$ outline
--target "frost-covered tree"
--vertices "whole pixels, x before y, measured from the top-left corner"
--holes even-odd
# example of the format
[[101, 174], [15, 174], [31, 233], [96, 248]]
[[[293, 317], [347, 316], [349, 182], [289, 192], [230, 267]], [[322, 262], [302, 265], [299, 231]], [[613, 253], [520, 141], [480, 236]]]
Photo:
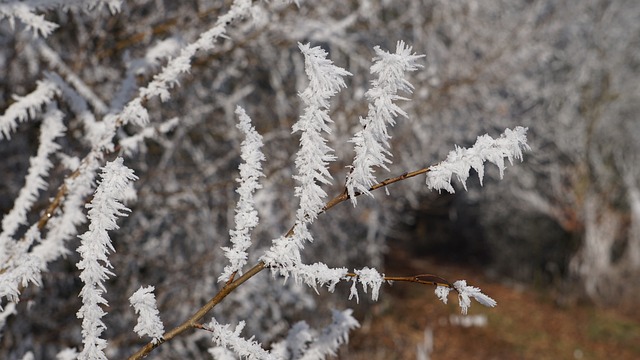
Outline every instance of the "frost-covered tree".
[[[431, 284], [443, 302], [450, 290], [456, 292], [463, 312], [473, 298], [490, 307], [496, 304], [463, 281], [451, 282], [434, 275], [385, 274], [382, 262], [386, 237], [439, 191], [452, 192], [458, 187], [469, 188], [468, 199], [481, 199], [487, 236], [504, 210], [545, 213], [567, 229], [585, 233], [584, 247], [571, 266], [592, 294], [603, 293], [602, 278], [610, 284], [620, 260], [597, 256], [615, 247], [600, 234], [623, 233], [625, 208], [637, 219], [637, 176], [632, 153], [634, 128], [623, 114], [632, 114], [633, 86], [623, 81], [634, 62], [633, 42], [635, 4], [588, 1], [575, 5], [550, 1], [426, 2], [361, 1], [344, 3], [235, 0], [229, 3], [142, 1], [43, 2], [5, 1], [0, 7], [0, 150], [2, 154], [2, 227], [0, 237], [1, 357], [77, 358], [93, 340], [109, 358], [149, 352], [163, 358], [197, 358], [208, 352], [217, 358], [248, 356], [283, 358], [322, 358], [335, 352], [358, 325], [350, 310], [330, 310], [324, 302], [343, 309], [365, 299], [363, 292], [376, 299], [389, 281]], [[105, 181], [104, 168], [118, 157], [135, 172], [137, 199], [126, 204], [131, 213], [104, 228], [84, 206], [100, 201], [97, 191]], [[93, 290], [93, 321], [85, 327], [76, 316], [82, 304], [77, 263], [98, 276], [84, 283]], [[497, 187], [487, 177], [502, 177], [505, 162], [520, 158], [529, 143], [535, 150], [524, 166], [515, 166]], [[637, 220], [633, 220], [622, 260], [637, 265]], [[619, 133], [589, 107], [589, 98], [619, 120]], [[110, 240], [86, 253], [87, 238], [98, 229]], [[598, 57], [588, 41], [608, 47], [612, 61]], [[333, 318], [319, 331], [299, 320], [302, 313], [308, 321]], [[135, 192], [129, 187], [102, 201], [121, 201]], [[472, 169], [486, 186], [480, 192], [469, 175]], [[582, 187], [585, 173], [598, 174], [586, 189]], [[505, 223], [505, 233], [517, 235], [520, 227]], [[592, 122], [582, 122], [575, 111], [592, 116]], [[307, 285], [324, 296], [320, 302]], [[622, 35], [608, 38], [607, 28]], [[54, 314], [42, 325], [42, 314]], [[598, 206], [605, 200], [616, 208]]]

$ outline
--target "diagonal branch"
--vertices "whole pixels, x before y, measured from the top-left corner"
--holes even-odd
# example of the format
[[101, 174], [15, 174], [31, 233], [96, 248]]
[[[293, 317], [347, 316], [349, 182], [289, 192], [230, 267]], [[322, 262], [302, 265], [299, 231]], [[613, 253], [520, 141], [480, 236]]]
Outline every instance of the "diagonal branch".
[[[178, 335], [190, 329], [203, 327], [198, 322], [212, 309], [239, 286], [266, 268], [264, 262], [260, 261], [244, 274], [235, 280], [233, 274], [219, 292], [210, 300], [188, 319], [162, 336], [162, 340], [156, 343], [150, 342], [129, 357], [129, 360], [138, 360], [145, 357], [158, 346], [165, 342], [169, 341]], [[384, 281], [399, 281], [440, 286], [454, 288], [453, 285], [446, 280], [435, 275], [425, 274], [405, 277], [396, 277], [390, 276], [384, 277]], [[405, 173], [395, 177], [389, 178], [373, 185], [369, 190], [369, 192], [382, 188], [391, 184], [411, 178], [429, 171], [431, 167], [427, 167], [414, 171]], [[350, 198], [346, 190], [331, 200], [323, 207], [321, 214]], [[293, 235], [295, 227], [291, 227], [285, 236], [289, 237]], [[356, 192], [354, 196], [360, 196], [364, 192]], [[354, 277], [358, 275], [350, 273], [346, 276]]]

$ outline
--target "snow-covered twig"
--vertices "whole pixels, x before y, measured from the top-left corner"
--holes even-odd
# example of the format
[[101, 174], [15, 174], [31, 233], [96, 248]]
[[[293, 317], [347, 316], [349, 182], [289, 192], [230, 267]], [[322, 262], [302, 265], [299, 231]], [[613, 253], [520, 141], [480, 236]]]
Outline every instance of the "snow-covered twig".
[[353, 162], [352, 170], [347, 179], [346, 187], [354, 207], [357, 203], [355, 193], [360, 192], [371, 196], [370, 187], [376, 183], [376, 178], [374, 174], [374, 167], [381, 167], [388, 170], [386, 164], [391, 162], [388, 158], [391, 154], [389, 150], [389, 141], [391, 137], [388, 133], [387, 126], [393, 126], [395, 122], [394, 117], [400, 115], [406, 117], [406, 113], [393, 102], [397, 100], [406, 100], [402, 97], [397, 95], [398, 91], [412, 92], [413, 87], [404, 77], [404, 73], [408, 71], [414, 71], [422, 66], [415, 62], [425, 55], [411, 54], [412, 48], [399, 41], [395, 53], [384, 52], [378, 45], [374, 48], [376, 55], [370, 72], [379, 76], [373, 82], [373, 87], [365, 94], [369, 104], [369, 111], [366, 118], [361, 118], [360, 121], [364, 128], [354, 135], [350, 141], [355, 144], [356, 155]]
[[517, 126], [513, 130], [507, 129], [499, 138], [495, 139], [486, 134], [478, 137], [472, 148], [463, 148], [457, 147], [448, 154], [446, 160], [435, 166], [430, 167], [427, 177], [426, 183], [429, 188], [435, 190], [446, 190], [451, 193], [456, 192], [451, 184], [452, 176], [455, 174], [466, 190], [466, 180], [468, 179], [470, 170], [473, 169], [477, 172], [480, 182], [482, 185], [484, 174], [484, 162], [488, 161], [498, 166], [501, 180], [503, 178], [505, 166], [504, 160], [506, 157], [512, 166], [514, 159], [522, 160], [523, 156], [522, 151], [530, 149], [527, 143], [526, 133], [528, 129], [525, 127]]
[[112, 267], [107, 257], [109, 253], [115, 251], [107, 231], [118, 229], [116, 222], [118, 216], [126, 216], [129, 209], [121, 203], [131, 181], [137, 179], [132, 170], [123, 165], [123, 159], [119, 158], [107, 163], [102, 169], [101, 179], [91, 202], [88, 206], [89, 230], [80, 236], [81, 244], [78, 249], [81, 259], [76, 265], [81, 271], [80, 278], [85, 284], [80, 293], [83, 304], [76, 315], [82, 320], [82, 334], [84, 347], [78, 358], [84, 360], [106, 359], [104, 352], [106, 345], [106, 340], [99, 338], [106, 327], [101, 318], [106, 314], [100, 305], [108, 305], [102, 294], [107, 290], [103, 282], [115, 274], [110, 269]]
[[227, 281], [234, 274], [241, 271], [248, 258], [247, 250], [251, 244], [250, 232], [259, 222], [258, 213], [255, 207], [254, 192], [262, 187], [258, 179], [264, 176], [261, 163], [265, 158], [261, 150], [263, 145], [262, 137], [251, 124], [251, 119], [241, 107], [237, 107], [236, 112], [239, 119], [238, 127], [245, 135], [245, 139], [241, 145], [241, 157], [245, 162], [239, 166], [240, 176], [237, 180], [240, 184], [236, 192], [240, 195], [235, 212], [235, 229], [230, 231], [230, 241], [233, 247], [224, 247], [225, 257], [229, 260], [230, 264], [226, 266], [219, 277], [219, 281]]
[[27, 95], [22, 97], [18, 96], [14, 96], [16, 102], [9, 106], [3, 115], [0, 116], [0, 139], [4, 138], [11, 139], [11, 134], [16, 128], [19, 122], [25, 122], [29, 117], [34, 118], [38, 111], [46, 104], [52, 101], [53, 97], [59, 93], [59, 88], [52, 82], [47, 80], [37, 81], [37, 87], [34, 91]]
[[241, 357], [250, 360], [276, 360], [277, 358], [261, 347], [259, 343], [252, 338], [246, 339], [240, 336], [245, 324], [242, 320], [234, 330], [230, 330], [230, 325], [220, 325], [214, 318], [207, 324], [206, 328], [213, 333], [212, 341], [220, 346], [230, 349]]
[[295, 189], [295, 195], [300, 198], [300, 205], [297, 214], [297, 222], [313, 222], [324, 205], [323, 199], [327, 193], [321, 188], [320, 184], [329, 184], [332, 178], [327, 167], [329, 162], [335, 160], [333, 149], [326, 144], [327, 140], [322, 137], [322, 133], [330, 133], [329, 123], [332, 122], [329, 116], [329, 99], [335, 95], [340, 89], [346, 87], [343, 77], [351, 74], [345, 70], [332, 64], [331, 60], [326, 58], [328, 54], [322, 48], [299, 43], [298, 45], [305, 59], [305, 71], [309, 79], [309, 85], [299, 95], [305, 105], [305, 109], [297, 122], [293, 126], [293, 133], [301, 132], [300, 148], [296, 156], [296, 163], [297, 174], [293, 178], [300, 183]]
[[153, 338], [152, 342], [155, 344], [162, 340], [162, 336], [164, 332], [164, 326], [159, 316], [159, 312], [157, 308], [155, 296], [152, 292], [156, 289], [152, 286], [140, 287], [129, 299], [131, 306], [134, 307], [134, 311], [138, 314], [138, 321], [133, 330], [140, 336], [149, 336]]

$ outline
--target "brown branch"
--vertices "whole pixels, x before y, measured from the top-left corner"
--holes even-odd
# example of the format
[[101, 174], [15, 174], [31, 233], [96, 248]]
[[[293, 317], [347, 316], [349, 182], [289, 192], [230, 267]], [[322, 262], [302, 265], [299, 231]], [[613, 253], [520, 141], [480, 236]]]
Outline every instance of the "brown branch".
[[[427, 167], [414, 171], [405, 173], [401, 175], [394, 177], [386, 179], [372, 186], [369, 190], [369, 192], [379, 189], [394, 183], [408, 179], [414, 177], [418, 175], [424, 174], [430, 171], [432, 167]], [[336, 205], [350, 199], [350, 197], [345, 189], [341, 194], [337, 196], [332, 199], [323, 207], [322, 212], [325, 212]], [[355, 195], [356, 197], [362, 195], [362, 192], [356, 192]]]
[[[157, 347], [163, 343], [169, 341], [178, 335], [190, 329], [197, 328], [201, 329], [204, 327], [197, 322], [240, 285], [266, 268], [264, 262], [260, 261], [259, 263], [234, 281], [233, 279], [234, 273], [220, 291], [208, 302], [186, 321], [163, 335], [163, 338], [158, 343], [149, 342], [129, 358], [129, 360], [136, 360], [141, 359], [146, 356]], [[437, 276], [425, 274], [408, 277], [385, 277], [384, 280], [389, 281], [401, 281], [444, 286], [452, 288], [454, 287], [446, 280]], [[394, 183], [408, 179], [428, 172], [431, 167], [427, 167], [384, 180], [372, 186], [368, 191], [374, 191]], [[345, 190], [339, 195], [330, 200], [323, 208], [321, 213], [325, 212], [336, 205], [349, 199], [349, 196]], [[289, 237], [293, 235], [295, 230], [295, 225], [293, 225], [284, 236]], [[364, 193], [358, 191], [354, 196], [359, 196]], [[346, 275], [355, 277], [358, 275], [350, 273]]]
[[[421, 275], [407, 276], [384, 276], [382, 280], [389, 282], [397, 281], [402, 282], [409, 282], [422, 284], [427, 285], [431, 285], [447, 287], [457, 291], [455, 287], [450, 282], [443, 278], [436, 275], [428, 274], [419, 274]], [[348, 273], [344, 276], [356, 278], [359, 276], [354, 273]]]
[[202, 325], [198, 323], [209, 311], [240, 285], [266, 268], [264, 262], [260, 262], [234, 281], [226, 285], [208, 302], [195, 313], [187, 320], [178, 326], [166, 333], [160, 341], [156, 343], [150, 342], [148, 343], [136, 353], [129, 357], [129, 360], [141, 359], [150, 353], [154, 349], [163, 343], [188, 330], [194, 328], [202, 328]]

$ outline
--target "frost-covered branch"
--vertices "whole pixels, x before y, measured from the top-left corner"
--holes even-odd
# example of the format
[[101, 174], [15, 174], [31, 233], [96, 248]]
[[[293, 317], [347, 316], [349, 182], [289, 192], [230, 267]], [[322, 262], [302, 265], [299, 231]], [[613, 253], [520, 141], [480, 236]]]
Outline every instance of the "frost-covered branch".
[[261, 347], [259, 343], [252, 339], [245, 339], [240, 335], [245, 325], [244, 321], [241, 321], [234, 330], [230, 330], [230, 325], [220, 325], [214, 318], [207, 324], [206, 329], [213, 332], [212, 341], [218, 345], [218, 346], [228, 348], [242, 358], [252, 360], [276, 360], [277, 358]]
[[399, 41], [395, 53], [384, 52], [378, 45], [374, 49], [376, 53], [370, 73], [379, 75], [377, 79], [372, 82], [373, 86], [365, 95], [369, 103], [369, 111], [366, 118], [361, 118], [360, 121], [364, 128], [354, 135], [350, 141], [354, 143], [356, 155], [353, 162], [352, 170], [347, 179], [347, 191], [355, 207], [356, 204], [355, 192], [371, 195], [369, 188], [377, 182], [374, 173], [374, 167], [381, 167], [388, 170], [386, 164], [392, 162], [386, 157], [391, 155], [389, 151], [389, 141], [391, 137], [388, 133], [387, 126], [395, 124], [395, 117], [399, 115], [407, 117], [407, 113], [393, 102], [406, 99], [396, 94], [400, 91], [412, 93], [413, 87], [404, 77], [404, 73], [408, 71], [414, 71], [422, 66], [415, 62], [425, 55], [411, 54], [412, 48]]
[[30, 159], [30, 167], [25, 180], [25, 184], [15, 201], [12, 210], [2, 218], [2, 233], [0, 233], [0, 250], [6, 245], [21, 225], [25, 225], [27, 220], [27, 214], [38, 197], [39, 192], [47, 188], [47, 183], [44, 179], [49, 173], [53, 165], [48, 157], [60, 149], [60, 145], [55, 142], [55, 139], [64, 135], [66, 128], [63, 123], [63, 113], [58, 110], [54, 107], [50, 107], [47, 112], [42, 123], [38, 150], [36, 155]]
[[457, 147], [449, 153], [445, 161], [435, 166], [431, 167], [427, 175], [427, 185], [430, 189], [437, 190], [446, 190], [451, 193], [456, 192], [451, 184], [452, 177], [454, 174], [463, 185], [465, 189], [470, 170], [473, 169], [477, 172], [480, 182], [482, 185], [484, 174], [484, 162], [488, 161], [498, 166], [501, 180], [503, 178], [505, 166], [504, 160], [506, 157], [512, 166], [514, 159], [522, 160], [523, 156], [522, 150], [529, 150], [526, 136], [527, 128], [519, 126], [512, 130], [508, 129], [497, 139], [492, 138], [486, 134], [478, 137], [474, 145], [469, 149]]
[[164, 102], [170, 98], [169, 90], [178, 84], [179, 78], [181, 74], [189, 72], [193, 56], [199, 51], [206, 51], [212, 49], [217, 39], [221, 37], [225, 36], [228, 24], [237, 19], [249, 16], [250, 11], [252, 4], [252, 0], [234, 0], [229, 11], [223, 15], [219, 17], [214, 26], [206, 32], [202, 33], [196, 41], [183, 48], [178, 56], [170, 60], [160, 73], [156, 74], [151, 82], [145, 87], [140, 89], [139, 96], [128, 103], [125, 107], [122, 113], [122, 120], [125, 124], [131, 122], [138, 125], [143, 126], [148, 122], [149, 118], [148, 111], [143, 107], [143, 102], [157, 96]]
[[325, 191], [321, 188], [321, 184], [329, 184], [332, 178], [328, 168], [328, 163], [335, 160], [333, 149], [326, 144], [327, 140], [322, 135], [323, 131], [328, 134], [332, 131], [329, 126], [332, 121], [329, 116], [329, 99], [346, 86], [343, 77], [351, 74], [345, 70], [332, 64], [331, 60], [327, 59], [327, 54], [322, 48], [299, 43], [299, 48], [305, 58], [305, 71], [309, 79], [309, 85], [299, 95], [305, 105], [301, 118], [293, 126], [293, 133], [301, 132], [300, 145], [295, 161], [297, 173], [293, 178], [300, 183], [295, 189], [295, 195], [300, 198], [300, 205], [297, 214], [297, 222], [313, 222], [324, 205]]
[[81, 259], [76, 265], [81, 271], [80, 278], [85, 284], [80, 293], [83, 304], [77, 314], [78, 318], [82, 320], [82, 334], [84, 347], [78, 358], [82, 360], [106, 359], [104, 352], [106, 345], [106, 340], [99, 338], [106, 327], [101, 318], [106, 314], [100, 305], [108, 305], [102, 294], [106, 291], [104, 283], [109, 277], [115, 275], [110, 269], [112, 267], [107, 257], [109, 253], [115, 251], [107, 232], [118, 229], [116, 222], [118, 216], [126, 216], [129, 210], [121, 202], [129, 187], [129, 183], [137, 178], [130, 169], [123, 165], [123, 158], [118, 158], [102, 167], [101, 179], [91, 202], [88, 206], [89, 230], [80, 236], [81, 244], [78, 249]]
[[229, 260], [230, 264], [226, 266], [219, 277], [219, 281], [227, 281], [234, 274], [241, 271], [248, 258], [247, 250], [251, 244], [250, 232], [259, 222], [258, 213], [255, 207], [254, 192], [262, 187], [258, 180], [264, 176], [261, 163], [265, 158], [261, 150], [263, 145], [262, 138], [251, 123], [251, 119], [241, 107], [236, 107], [236, 113], [239, 119], [237, 126], [245, 135], [245, 139], [241, 145], [241, 158], [245, 161], [239, 166], [240, 178], [236, 180], [241, 184], [236, 191], [240, 196], [235, 211], [235, 229], [230, 231], [230, 241], [233, 247], [224, 247], [225, 257]]
[[24, 287], [30, 282], [40, 285], [40, 273], [45, 267], [46, 263], [39, 257], [29, 251], [32, 245], [40, 242], [40, 234], [36, 226], [31, 226], [26, 232], [22, 239], [18, 241], [14, 241], [13, 237], [20, 226], [27, 224], [27, 214], [37, 199], [39, 193], [47, 188], [47, 183], [44, 179], [49, 173], [53, 165], [49, 158], [51, 154], [56, 152], [61, 148], [54, 140], [63, 135], [66, 129], [62, 120], [64, 115], [52, 105], [46, 113], [41, 126], [40, 142], [36, 156], [30, 158], [30, 166], [25, 183], [18, 196], [11, 211], [5, 215], [2, 221], [2, 232], [0, 236], [0, 299], [7, 298], [13, 302], [19, 302], [20, 287]]
[[149, 336], [153, 338], [152, 342], [157, 343], [162, 340], [162, 336], [164, 332], [164, 326], [159, 316], [159, 312], [157, 308], [155, 296], [152, 292], [156, 289], [152, 286], [145, 287], [140, 287], [129, 299], [131, 306], [134, 307], [134, 311], [138, 314], [138, 321], [133, 330], [140, 336]]
[[11, 133], [14, 132], [19, 122], [25, 122], [29, 117], [34, 118], [43, 106], [52, 101], [53, 97], [57, 95], [60, 91], [56, 85], [52, 82], [47, 80], [37, 81], [37, 88], [29, 94], [23, 97], [13, 95], [16, 102], [9, 106], [5, 112], [0, 118], [0, 141], [3, 138], [11, 139]]
[[466, 315], [471, 304], [471, 298], [473, 298], [481, 304], [488, 307], [494, 307], [498, 304], [494, 299], [484, 294], [478, 287], [468, 286], [465, 280], [460, 280], [453, 283], [451, 287], [448, 286], [438, 285], [435, 290], [437, 297], [446, 304], [447, 302], [447, 296], [452, 289], [458, 293], [459, 304], [462, 313]]

